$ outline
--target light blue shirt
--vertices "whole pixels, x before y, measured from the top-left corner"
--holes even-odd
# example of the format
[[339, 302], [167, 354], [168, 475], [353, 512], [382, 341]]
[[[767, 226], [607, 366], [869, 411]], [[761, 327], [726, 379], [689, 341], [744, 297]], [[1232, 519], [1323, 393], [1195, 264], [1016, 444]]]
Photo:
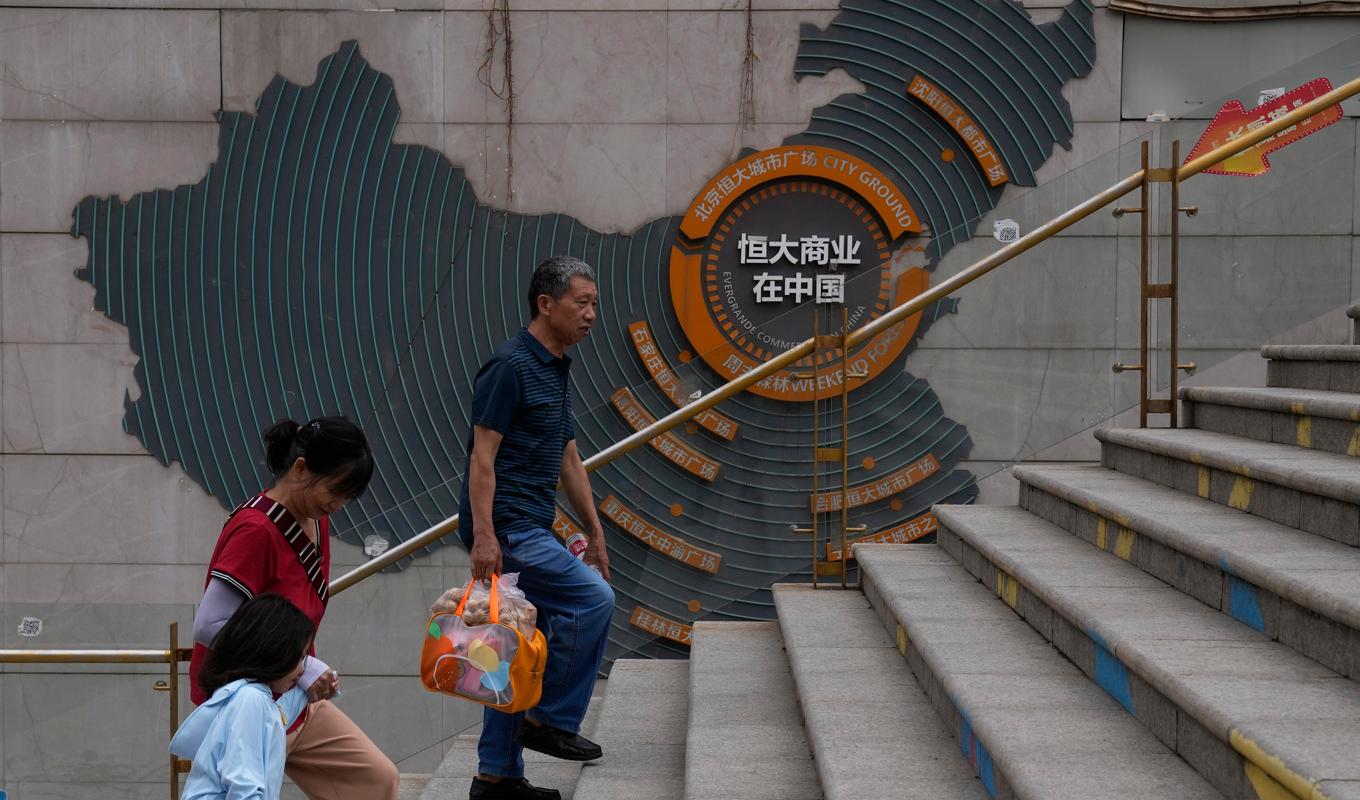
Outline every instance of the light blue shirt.
[[269, 686], [243, 679], [219, 687], [212, 697], [188, 716], [170, 743], [169, 752], [178, 757], [193, 760], [180, 800], [277, 800], [280, 794], [284, 771], [286, 730], [306, 705], [306, 692], [295, 687], [274, 702]]

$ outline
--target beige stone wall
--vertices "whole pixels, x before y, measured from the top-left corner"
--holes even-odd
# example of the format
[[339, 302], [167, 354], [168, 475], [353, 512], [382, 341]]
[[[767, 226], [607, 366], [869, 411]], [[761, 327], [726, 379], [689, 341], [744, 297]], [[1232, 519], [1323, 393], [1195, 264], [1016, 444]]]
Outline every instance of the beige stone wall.
[[[126, 331], [92, 309], [93, 289], [72, 274], [85, 263], [84, 243], [70, 238], [71, 210], [86, 195], [123, 195], [198, 181], [216, 155], [216, 109], [249, 110], [273, 74], [309, 83], [320, 58], [353, 37], [374, 67], [392, 76], [404, 112], [397, 139], [436, 147], [465, 170], [481, 198], [520, 212], [562, 211], [601, 231], [628, 231], [647, 220], [682, 212], [701, 185], [743, 147], [767, 147], [805, 126], [813, 109], [858, 86], [844, 74], [794, 81], [792, 70], [800, 23], [826, 24], [836, 13], [834, 0], [758, 0], [754, 4], [754, 118], [743, 122], [740, 103], [746, 4], [737, 0], [547, 0], [512, 2], [517, 108], [512, 130], [503, 103], [476, 79], [485, 55], [487, 16], [479, 0], [386, 0], [381, 11], [360, 0], [242, 0], [238, 2], [119, 0], [116, 8], [85, 2], [0, 0], [0, 581], [0, 648], [33, 644], [15, 633], [21, 617], [42, 618], [47, 647], [162, 646], [169, 622], [187, 634], [223, 509], [177, 468], [160, 464], [122, 429], [124, 395], [137, 392]], [[964, 294], [960, 314], [938, 322], [907, 368], [931, 381], [948, 416], [968, 426], [974, 442], [972, 469], [984, 476], [1021, 454], [1089, 459], [1091, 446], [1069, 437], [1131, 403], [1136, 378], [1112, 376], [1108, 366], [1136, 347], [1136, 223], [1100, 218]], [[1308, 146], [1320, 165], [1306, 182], [1294, 174], [1188, 189], [1185, 200], [1205, 207], [1183, 256], [1197, 312], [1184, 315], [1186, 339], [1227, 353], [1305, 322], [1315, 309], [1353, 298], [1359, 273], [1354, 120], [1346, 120]], [[0, 670], [0, 787], [19, 800], [164, 797], [166, 695], [151, 691], [152, 668], [31, 667]], [[420, 622], [432, 597], [467, 573], [465, 555], [450, 547], [408, 570], [367, 582], [333, 600], [317, 648], [343, 674], [343, 705], [407, 772], [431, 772], [452, 736], [479, 718], [476, 709], [423, 692], [414, 677]], [[1130, 150], [1108, 155], [1151, 127], [1119, 119], [1122, 17], [1099, 10], [1096, 17], [1097, 64], [1091, 76], [1066, 88], [1077, 124], [1072, 152], [1059, 151], [1040, 174], [1047, 188], [1007, 190], [1004, 203], [978, 230], [1003, 217], [1040, 221], [1128, 173]], [[945, 277], [999, 245], [984, 235], [952, 252], [935, 275]], [[1005, 500], [1008, 482], [988, 482], [983, 499]], [[337, 571], [362, 557], [342, 544], [336, 551]], [[1193, 140], [1201, 123], [1175, 123], [1174, 134]]]

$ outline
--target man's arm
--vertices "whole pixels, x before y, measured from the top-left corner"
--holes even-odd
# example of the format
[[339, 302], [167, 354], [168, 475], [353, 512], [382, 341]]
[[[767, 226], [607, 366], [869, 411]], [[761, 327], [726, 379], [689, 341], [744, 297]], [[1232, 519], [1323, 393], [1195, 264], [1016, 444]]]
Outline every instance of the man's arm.
[[584, 556], [585, 561], [596, 566], [605, 580], [610, 580], [608, 557], [602, 529], [596, 510], [587, 472], [579, 455], [575, 439], [567, 443], [563, 455], [560, 474], [564, 490], [570, 503], [585, 527], [587, 546]]
[[472, 525], [473, 543], [471, 554], [471, 570], [474, 579], [489, 579], [492, 574], [500, 574], [502, 566], [502, 556], [492, 520], [493, 502], [496, 487], [495, 464], [496, 456], [503, 437], [501, 433], [481, 425], [475, 425], [474, 430], [474, 444], [468, 476], [469, 496], [473, 519], [459, 522]]

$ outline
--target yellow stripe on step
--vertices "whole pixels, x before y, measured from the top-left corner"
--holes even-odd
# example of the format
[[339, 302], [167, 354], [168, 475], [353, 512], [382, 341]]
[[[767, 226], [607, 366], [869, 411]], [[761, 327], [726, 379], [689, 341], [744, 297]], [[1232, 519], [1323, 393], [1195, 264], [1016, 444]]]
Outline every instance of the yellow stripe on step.
[[1198, 473], [1198, 496], [1203, 499], [1208, 499], [1210, 492], [1210, 481], [1211, 473], [1209, 468], [1200, 466]]
[[1016, 608], [1018, 601], [1018, 580], [997, 568], [996, 589], [997, 596], [1003, 599], [1012, 610]]
[[1097, 520], [1097, 539], [1096, 543], [1099, 548], [1103, 550], [1108, 550], [1108, 521], [1102, 517]]
[[1247, 478], [1238, 476], [1235, 480], [1228, 503], [1231, 508], [1242, 511], [1246, 511], [1250, 504], [1254, 487], [1254, 482]]
[[1282, 786], [1261, 769], [1247, 760], [1244, 765], [1246, 775], [1251, 786], [1255, 793], [1257, 800], [1298, 800], [1298, 796]]
[[1347, 451], [1347, 454], [1353, 456], [1360, 456], [1360, 426], [1357, 426], [1349, 443]]
[[1124, 560], [1129, 560], [1135, 539], [1135, 532], [1127, 528], [1121, 527], [1118, 531], [1114, 552], [1119, 557]]
[[[1291, 793], [1285, 797], [1295, 797], [1304, 800], [1333, 800], [1330, 796], [1324, 793], [1318, 785], [1317, 781], [1309, 779], [1285, 766], [1281, 759], [1268, 753], [1253, 740], [1234, 728], [1229, 733], [1229, 743], [1247, 762], [1248, 767], [1255, 767], [1267, 775], [1280, 786]], [[1264, 799], [1270, 795], [1262, 795]]]
[[1312, 448], [1311, 427], [1311, 417], [1303, 416], [1298, 419], [1296, 426], [1296, 442], [1298, 446], [1305, 448]]

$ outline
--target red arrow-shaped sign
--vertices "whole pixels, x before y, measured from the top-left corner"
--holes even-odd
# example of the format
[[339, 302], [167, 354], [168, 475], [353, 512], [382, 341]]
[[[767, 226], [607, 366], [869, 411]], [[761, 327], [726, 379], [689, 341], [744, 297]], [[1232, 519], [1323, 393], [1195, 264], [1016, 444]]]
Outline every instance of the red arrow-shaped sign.
[[[1279, 97], [1248, 110], [1236, 99], [1224, 104], [1185, 159], [1186, 163], [1280, 117], [1331, 90], [1333, 86], [1326, 77], [1313, 80]], [[1337, 104], [1324, 110], [1236, 155], [1205, 170], [1205, 173], [1254, 177], [1264, 174], [1270, 167], [1266, 155], [1340, 120], [1343, 116], [1341, 106]]]

